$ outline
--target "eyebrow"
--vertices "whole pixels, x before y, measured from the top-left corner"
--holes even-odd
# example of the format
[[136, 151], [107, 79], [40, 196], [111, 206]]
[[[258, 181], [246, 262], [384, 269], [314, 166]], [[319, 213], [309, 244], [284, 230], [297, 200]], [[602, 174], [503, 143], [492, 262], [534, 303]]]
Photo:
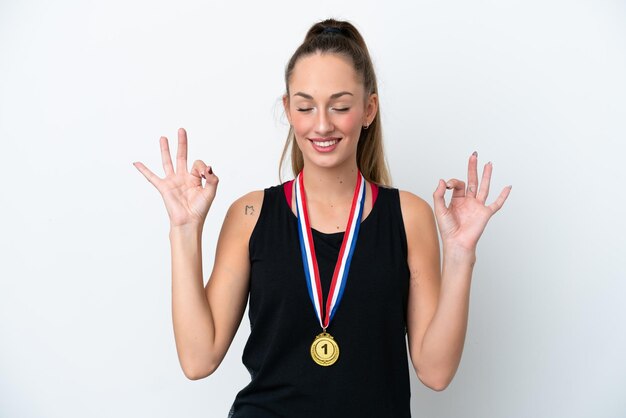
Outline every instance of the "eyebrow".
[[[348, 95], [353, 96], [353, 94], [347, 91], [340, 91], [342, 92], [335, 93], [330, 96], [331, 99], [335, 99], [340, 97], [344, 95]], [[293, 95], [295, 96], [300, 96], [310, 100], [314, 98], [310, 95], [302, 92], [298, 92]]]

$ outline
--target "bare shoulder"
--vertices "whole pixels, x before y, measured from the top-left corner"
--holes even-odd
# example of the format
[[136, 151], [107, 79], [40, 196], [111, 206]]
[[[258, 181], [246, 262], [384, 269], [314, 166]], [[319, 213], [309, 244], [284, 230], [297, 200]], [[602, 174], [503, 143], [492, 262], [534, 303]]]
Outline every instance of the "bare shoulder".
[[258, 218], [264, 197], [264, 190], [255, 190], [244, 195], [235, 200], [231, 205], [226, 216], [237, 216], [242, 222], [245, 219], [254, 219]]
[[[401, 208], [407, 240], [407, 260], [411, 274], [411, 278], [415, 280], [414, 283], [424, 283], [424, 280], [432, 284], [437, 282], [429, 279], [436, 279], [439, 275], [439, 245], [437, 229], [434, 213], [430, 205], [423, 199], [412, 193], [404, 191], [400, 191]], [[429, 294], [429, 291], [424, 291], [423, 294]], [[428, 304], [432, 303], [432, 299], [429, 299]], [[426, 297], [431, 298], [432, 295]], [[424, 305], [423, 300], [421, 305]]]
[[434, 215], [431, 206], [422, 198], [408, 191], [399, 190], [401, 209], [406, 229], [411, 229], [411, 227], [415, 227], [426, 226], [427, 224], [431, 224], [434, 219]]
[[264, 194], [264, 190], [254, 190], [236, 199], [230, 206], [225, 216], [223, 227], [237, 233], [243, 241], [247, 241], [255, 226], [259, 216], [263, 202]]
[[400, 197], [401, 209], [407, 241], [409, 256], [409, 264], [413, 273], [416, 271], [422, 271], [424, 262], [428, 263], [433, 260], [438, 260], [438, 251], [439, 247], [437, 229], [435, 218], [432, 208], [425, 200], [410, 192], [404, 191], [400, 191]]

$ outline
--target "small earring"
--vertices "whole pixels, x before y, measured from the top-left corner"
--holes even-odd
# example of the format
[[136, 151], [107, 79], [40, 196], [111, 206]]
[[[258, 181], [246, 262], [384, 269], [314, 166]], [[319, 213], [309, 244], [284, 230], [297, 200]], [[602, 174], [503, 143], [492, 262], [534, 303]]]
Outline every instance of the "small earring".
[[369, 124], [367, 124], [362, 127], [366, 130], [367, 130], [369, 126]]

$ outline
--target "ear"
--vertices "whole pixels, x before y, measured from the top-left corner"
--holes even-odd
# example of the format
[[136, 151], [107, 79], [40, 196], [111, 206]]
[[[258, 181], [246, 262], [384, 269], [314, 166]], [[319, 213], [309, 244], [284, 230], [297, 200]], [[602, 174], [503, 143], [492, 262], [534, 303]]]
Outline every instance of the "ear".
[[284, 110], [290, 125], [292, 125], [291, 120], [291, 116], [289, 108], [289, 101], [287, 93], [282, 96], [282, 99]]
[[375, 117], [378, 110], [378, 97], [376, 93], [371, 93], [366, 104], [364, 125], [371, 125]]

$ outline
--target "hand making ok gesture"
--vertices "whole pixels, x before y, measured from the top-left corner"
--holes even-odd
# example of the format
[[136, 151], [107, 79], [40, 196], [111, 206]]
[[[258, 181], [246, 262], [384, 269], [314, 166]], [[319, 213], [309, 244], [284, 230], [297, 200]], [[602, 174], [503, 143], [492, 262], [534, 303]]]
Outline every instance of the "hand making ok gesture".
[[[468, 183], [467, 188], [463, 181], [456, 179], [452, 179], [447, 182], [440, 180], [437, 188], [433, 194], [435, 215], [444, 247], [449, 246], [454, 246], [473, 251], [489, 220], [503, 205], [509, 195], [512, 186], [508, 186], [503, 189], [497, 199], [490, 205], [485, 204], [489, 191], [489, 186], [493, 167], [490, 161], [484, 167], [480, 188], [478, 183], [477, 162], [477, 154], [475, 151], [470, 157], [468, 167]], [[446, 208], [444, 197], [446, 189], [454, 190], [449, 204]]]
[[[170, 226], [202, 225], [215, 196], [219, 179], [212, 171], [211, 167], [206, 165], [202, 160], [195, 160], [190, 173], [187, 169], [187, 135], [185, 129], [181, 128], [178, 131], [178, 144], [176, 160], [176, 172], [173, 167], [167, 137], [160, 137], [160, 144], [163, 168], [165, 172], [165, 178], [160, 178], [151, 171], [140, 162], [132, 163], [158, 190], [162, 196], [170, 219]], [[206, 184], [202, 186], [202, 178], [206, 179]]]

